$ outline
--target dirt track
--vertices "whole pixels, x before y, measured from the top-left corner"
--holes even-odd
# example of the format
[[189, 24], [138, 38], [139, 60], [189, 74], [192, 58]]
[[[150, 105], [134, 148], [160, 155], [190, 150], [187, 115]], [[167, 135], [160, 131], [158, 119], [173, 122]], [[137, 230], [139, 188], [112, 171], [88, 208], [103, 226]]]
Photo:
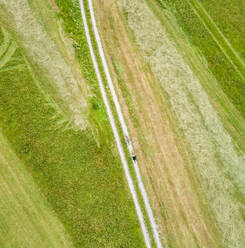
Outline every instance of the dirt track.
[[[151, 244], [148, 231], [144, 221], [144, 217], [139, 203], [137, 195], [132, 178], [130, 174], [129, 168], [123, 149], [117, 129], [116, 125], [106, 93], [102, 80], [98, 65], [98, 63], [94, 53], [87, 23], [84, 6], [83, 4], [83, 0], [80, 0], [80, 4], [82, 17], [84, 23], [87, 40], [89, 46], [90, 52], [96, 73], [97, 77], [99, 83], [102, 96], [107, 112], [112, 129], [123, 166], [127, 180], [133, 199], [141, 227], [144, 237], [146, 246], [150, 248]], [[91, 14], [93, 27], [98, 45], [100, 49], [100, 55], [102, 60], [108, 83], [109, 83], [111, 92], [113, 96], [114, 104], [116, 105], [118, 117], [119, 117], [120, 123], [123, 129], [124, 134], [128, 139], [128, 147], [131, 154], [134, 154], [133, 149], [129, 137], [126, 124], [123, 117], [120, 107], [111, 79], [106, 61], [103, 52], [102, 44], [101, 44], [94, 17], [94, 15], [91, 1], [89, 1], [90, 12]], [[134, 165], [136, 169], [137, 177], [140, 189], [143, 194], [144, 203], [146, 204], [146, 208], [148, 212], [150, 219], [151, 224], [153, 228], [154, 237], [158, 248], [162, 247], [158, 234], [156, 225], [148, 199], [144, 187], [143, 183], [141, 179], [136, 161], [133, 161]]]

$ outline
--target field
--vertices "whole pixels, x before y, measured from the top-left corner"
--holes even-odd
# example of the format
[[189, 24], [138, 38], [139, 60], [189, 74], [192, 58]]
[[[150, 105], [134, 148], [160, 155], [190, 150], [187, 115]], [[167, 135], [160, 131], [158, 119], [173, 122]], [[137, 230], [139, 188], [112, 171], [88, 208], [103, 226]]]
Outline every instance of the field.
[[[116, 150], [113, 138], [92, 69], [81, 21], [78, 1], [56, 1], [58, 10], [55, 17], [42, 15], [51, 11], [43, 8], [49, 8], [45, 1], [33, 1], [31, 6], [25, 8], [26, 14], [32, 13], [33, 23], [37, 15], [44, 27], [37, 26], [37, 31], [34, 24], [29, 34], [34, 40], [31, 46], [27, 39], [31, 39], [21, 33], [24, 28], [25, 23], [21, 23], [23, 28], [17, 32], [14, 27], [18, 20], [12, 20], [8, 12], [1, 14], [2, 27], [1, 38], [1, 51], [4, 50], [1, 60], [2, 66], [0, 70], [0, 125], [4, 137], [26, 171], [26, 177], [33, 178], [35, 186], [43, 196], [55, 218], [60, 221], [61, 231], [66, 232], [69, 243], [64, 247], [118, 247], [122, 246], [131, 247], [144, 247], [143, 240], [134, 207]], [[38, 32], [51, 37], [44, 40], [52, 42], [44, 47], [36, 46], [38, 38], [33, 36]], [[52, 233], [52, 227], [49, 234], [51, 241], [59, 243], [58, 227]], [[11, 225], [10, 220], [20, 224], [22, 220], [17, 214], [11, 219], [5, 218], [6, 225]], [[85, 102], [88, 110], [76, 109], [78, 98]], [[40, 225], [43, 218], [40, 214], [40, 221], [32, 211], [30, 219], [35, 219], [34, 225]], [[0, 241], [2, 247], [11, 247], [10, 237]], [[36, 229], [33, 229], [33, 241], [29, 235], [30, 243], [20, 247], [34, 247], [30, 244], [36, 240]], [[79, 113], [86, 124], [77, 125], [75, 114]], [[79, 97], [63, 97], [63, 93], [70, 90]], [[55, 24], [45, 26], [49, 18], [55, 18]], [[5, 226], [0, 227], [1, 237], [6, 231]], [[13, 204], [16, 210], [19, 204], [8, 202], [5, 204]], [[20, 230], [15, 234], [21, 237], [24, 233]], [[66, 78], [66, 74], [61, 71], [70, 73], [72, 77]], [[29, 230], [31, 223], [27, 222], [25, 228]], [[13, 2], [8, 2], [8, 7], [14, 6]], [[12, 25], [9, 30], [7, 25], [13, 21]], [[0, 1], [0, 5], [6, 7], [4, 2]], [[7, 175], [3, 180], [9, 183]], [[55, 71], [55, 65], [59, 68], [59, 72]], [[75, 88], [69, 89], [74, 82]], [[52, 222], [51, 216], [46, 222]], [[13, 191], [17, 189], [13, 183]], [[2, 47], [8, 42], [7, 48]], [[28, 1], [22, 1], [25, 6]], [[65, 111], [59, 113], [59, 108]], [[66, 80], [72, 83], [67, 85]], [[39, 196], [33, 191], [36, 198]], [[63, 247], [55, 244], [54, 247]], [[40, 35], [41, 42], [44, 37]], [[86, 87], [82, 85], [86, 81]], [[17, 162], [12, 165], [18, 166]], [[51, 69], [46, 73], [47, 68]]]
[[0, 136], [0, 147], [1, 151], [0, 156], [1, 187], [0, 192], [1, 203], [0, 220], [0, 230], [1, 234], [0, 239], [0, 243], [1, 247], [65, 247], [73, 247], [72, 243], [63, 226], [59, 221], [55, 214], [47, 203], [39, 190], [29, 175], [19, 159], [16, 156], [8, 143], [1, 133]]
[[[164, 248], [210, 248], [245, 248], [245, 86], [245, 27], [244, 23], [245, 3], [241, 0], [93, 0], [94, 8], [101, 40], [115, 88], [126, 120], [139, 166]], [[0, 246], [4, 248], [61, 247], [77, 248], [84, 247], [123, 247], [138, 248], [145, 247], [143, 236], [102, 98], [90, 54], [80, 10], [79, 0], [0, 0], [0, 203]], [[123, 146], [126, 152], [125, 132], [120, 127], [92, 29], [91, 17], [89, 13], [88, 0], [83, 0], [95, 54]], [[153, 237], [136, 181], [130, 154], [125, 152], [149, 233]]]
[[[244, 171], [244, 159], [243, 154], [244, 142], [239, 131], [244, 130], [244, 121], [226, 97], [221, 84], [213, 75], [211, 70], [207, 66], [208, 61], [199, 51], [194, 45], [190, 44], [189, 36], [181, 29], [173, 15], [174, 11], [155, 4], [151, 1], [119, 1], [119, 7], [111, 2], [97, 1], [95, 5], [99, 25], [105, 49], [117, 87], [121, 101], [134, 141], [146, 184], [160, 224], [164, 243], [168, 247], [242, 247], [244, 243], [244, 222], [243, 218], [244, 208], [244, 185], [243, 181]], [[226, 48], [230, 57], [233, 53]], [[236, 62], [242, 69], [242, 64]], [[228, 59], [222, 54], [224, 60]]]
[[[19, 1], [8, 1], [8, 4], [3, 5], [1, 16], [4, 25], [6, 25], [12, 35], [24, 54], [36, 77], [38, 77], [37, 83], [41, 87], [45, 87], [46, 91], [49, 92], [50, 101], [53, 103], [63, 119], [71, 122], [72, 125], [80, 129], [86, 128], [86, 113], [87, 107], [85, 99], [85, 91], [78, 88], [83, 84], [74, 76], [77, 76], [72, 73], [71, 67], [67, 63], [48, 33], [40, 24], [35, 16], [31, 6], [25, 1]], [[10, 19], [10, 18], [13, 14], [14, 18]], [[26, 32], [26, 28], [28, 28], [29, 32]]]

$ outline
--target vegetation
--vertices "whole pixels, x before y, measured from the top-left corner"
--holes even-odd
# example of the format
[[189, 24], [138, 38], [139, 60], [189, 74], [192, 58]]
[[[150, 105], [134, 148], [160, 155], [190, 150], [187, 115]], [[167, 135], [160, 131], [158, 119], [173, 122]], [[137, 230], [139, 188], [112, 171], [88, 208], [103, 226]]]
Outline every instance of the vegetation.
[[[244, 44], [243, 40], [244, 34], [243, 15], [245, 6], [243, 1], [233, 1], [229, 0], [223, 1], [214, 1], [210, 0], [206, 1], [188, 0], [157, 0], [162, 7], [164, 11], [170, 11], [175, 17], [191, 43], [198, 48], [207, 61], [209, 69], [217, 79], [221, 87], [225, 93], [240, 112], [243, 117], [245, 117], [245, 78], [244, 55]], [[206, 15], [208, 11], [211, 16]], [[230, 48], [234, 46], [234, 50]], [[224, 39], [225, 36], [227, 40]]]
[[[143, 240], [134, 207], [115, 147], [114, 141], [102, 102], [90, 59], [89, 53], [81, 20], [78, 1], [65, 0], [67, 1], [55, 1], [59, 9], [57, 16], [57, 21], [62, 18], [62, 25], [68, 37], [73, 39], [76, 57], [79, 61], [82, 72], [92, 96], [88, 99], [89, 103], [89, 127], [85, 130], [67, 129], [54, 118], [57, 114], [56, 110], [47, 98], [47, 92], [45, 86], [40, 88], [36, 81], [39, 77], [35, 70], [31, 70], [23, 54], [23, 49], [18, 48], [7, 63], [0, 70], [0, 124], [4, 135], [8, 140], [12, 148], [32, 177], [53, 210], [64, 226], [73, 243], [74, 247], [144, 247]], [[5, 246], [9, 245], [6, 240]]]
[[[202, 194], [217, 222], [217, 226], [222, 236], [222, 242], [220, 243], [218, 232], [214, 233], [210, 228], [216, 226], [215, 222], [207, 224], [208, 219], [203, 219], [203, 225], [208, 224], [209, 234], [213, 233], [215, 238], [215, 244], [209, 244], [206, 246], [219, 247], [221, 244], [226, 247], [241, 247], [245, 245], [244, 234], [245, 230], [245, 226], [243, 217], [244, 213], [244, 182], [243, 178], [245, 174], [244, 167], [244, 156], [236, 148], [231, 136], [224, 127], [223, 121], [219, 116], [214, 104], [210, 100], [209, 96], [202, 86], [198, 74], [194, 74], [181, 53], [177, 48], [167, 31], [167, 18], [162, 23], [152, 12], [143, 0], [127, 1], [119, 1], [119, 2], [135, 40], [143, 55], [145, 60], [150, 66], [154, 74], [161, 85], [166, 97], [169, 102], [169, 107], [175, 115], [176, 121], [191, 157], [194, 165], [195, 177], [199, 178], [202, 189]], [[228, 57], [233, 59], [233, 64], [222, 54], [222, 58], [232, 67], [236, 66], [242, 73], [242, 63], [239, 64], [237, 58], [233, 56], [236, 52], [228, 48], [224, 38], [221, 42], [223, 50], [226, 52]], [[185, 10], [184, 1], [178, 1], [178, 7], [181, 11]], [[196, 234], [197, 240], [201, 243], [202, 237], [201, 232]], [[195, 34], [199, 32], [199, 26], [192, 22], [196, 29]], [[241, 80], [241, 75], [233, 71], [234, 75]], [[165, 10], [164, 14], [168, 14], [169, 9], [164, 5]], [[201, 231], [201, 218], [199, 218], [199, 227]], [[205, 48], [213, 48], [210, 44]], [[233, 88], [228, 90], [233, 94]], [[187, 242], [192, 242], [189, 237]], [[212, 81], [206, 83], [211, 85]], [[190, 243], [185, 244], [191, 247]], [[213, 24], [208, 25], [213, 28]], [[204, 65], [202, 70], [206, 70]], [[221, 69], [218, 73], [222, 73]], [[187, 235], [188, 231], [184, 233]]]
[[[54, 41], [38, 19], [27, 0], [18, 0], [16, 1], [0, 2], [1, 6], [0, 13], [0, 17], [3, 24], [13, 37], [24, 54], [27, 61], [33, 72], [35, 72], [36, 82], [44, 91], [50, 100], [63, 121], [78, 129], [82, 129], [86, 127], [87, 121], [87, 111], [86, 92], [82, 88], [83, 84], [78, 79], [76, 75], [72, 71], [71, 65], [69, 65], [60, 51]], [[9, 49], [10, 53], [15, 50]], [[29, 32], [25, 32], [27, 28]]]
[[245, 27], [243, 23], [244, 19], [245, 4], [243, 0], [231, 1], [233, 0], [208, 0], [210, 1], [199, 0], [199, 4], [202, 4], [204, 9], [205, 9], [213, 20], [220, 30], [228, 40], [243, 59], [244, 59], [245, 55], [245, 45], [243, 41], [244, 31], [245, 33]]
[[64, 228], [57, 218], [52, 210], [48, 205], [44, 198], [21, 162], [16, 156], [8, 143], [0, 132], [0, 177], [1, 181], [0, 196], [1, 207], [0, 216], [0, 244], [2, 248], [13, 247], [73, 247], [71, 241]]

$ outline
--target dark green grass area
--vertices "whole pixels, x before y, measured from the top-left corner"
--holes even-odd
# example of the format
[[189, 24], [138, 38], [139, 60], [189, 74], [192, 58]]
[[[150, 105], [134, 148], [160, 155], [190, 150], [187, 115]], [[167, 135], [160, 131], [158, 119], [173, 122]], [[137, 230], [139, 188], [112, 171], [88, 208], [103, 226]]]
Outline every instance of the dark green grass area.
[[0, 124], [4, 134], [9, 140], [17, 155], [24, 163], [61, 220], [71, 236], [76, 247], [143, 247], [140, 230], [132, 201], [130, 197], [118, 157], [114, 155], [115, 148], [112, 144], [112, 135], [100, 139], [100, 147], [98, 147], [91, 133], [87, 131], [77, 132], [70, 130], [63, 132], [56, 128], [56, 124], [51, 120], [54, 111], [47, 103], [33, 81], [27, 68], [24, 69], [0, 72]]
[[[161, 6], [164, 11], [173, 15], [193, 46], [197, 48], [207, 61], [209, 69], [213, 73], [222, 89], [243, 117], [245, 117], [245, 82], [234, 68], [229, 60], [225, 56], [223, 52], [219, 47], [210, 34], [205, 26], [204, 26], [191, 7], [190, 3], [192, 4], [196, 1], [183, 0], [156, 0]], [[227, 0], [224, 8], [226, 9], [226, 15], [219, 14], [220, 18], [215, 19], [216, 23], [220, 28], [222, 32], [226, 35], [228, 39], [233, 43], [236, 38], [236, 44], [235, 48], [240, 45], [239, 53], [241, 57], [244, 45], [243, 39], [245, 34], [244, 29], [240, 27], [244, 25], [241, 18], [238, 18], [234, 9], [233, 0], [232, 2]], [[210, 4], [210, 9], [217, 7], [216, 12], [220, 11], [216, 5], [212, 5], [212, 0], [204, 1], [206, 5]], [[228, 32], [225, 31], [226, 23], [228, 22], [233, 23], [234, 26], [233, 31], [230, 27]], [[219, 40], [220, 44], [224, 47], [223, 41]], [[239, 30], [239, 32], [235, 32], [234, 29]], [[236, 65], [236, 59], [234, 58], [234, 62]], [[225, 22], [223, 18], [227, 18]], [[230, 36], [234, 38], [230, 40]], [[228, 55], [232, 57], [232, 53]]]

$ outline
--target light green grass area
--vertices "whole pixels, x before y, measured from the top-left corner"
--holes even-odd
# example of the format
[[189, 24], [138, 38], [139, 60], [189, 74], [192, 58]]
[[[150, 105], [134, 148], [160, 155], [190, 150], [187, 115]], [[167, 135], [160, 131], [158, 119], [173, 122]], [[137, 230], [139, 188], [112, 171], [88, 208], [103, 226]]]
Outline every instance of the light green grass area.
[[[88, 116], [89, 126], [86, 130], [62, 129], [54, 118], [57, 113], [47, 98], [45, 85], [40, 89], [35, 81], [39, 79], [39, 74], [35, 73], [35, 69], [31, 71], [29, 66], [22, 54], [23, 49], [18, 48], [9, 60], [0, 70], [0, 124], [3, 133], [23, 165], [31, 175], [52, 209], [64, 226], [66, 231], [71, 238], [74, 247], [144, 247], [144, 243], [134, 207], [115, 146], [114, 140], [101, 98], [91, 62], [80, 15], [79, 2], [67, 0], [65, 1], [56, 1], [59, 8], [57, 19], [62, 20], [62, 25], [67, 36], [73, 39], [76, 57], [80, 64], [83, 75], [91, 91], [91, 95], [88, 99], [89, 112]], [[4, 245], [8, 247], [8, 239]]]
[[[244, 211], [244, 194], [245, 190], [244, 177], [245, 173], [244, 166], [244, 154], [236, 149], [232, 137], [224, 127], [223, 121], [219, 116], [218, 112], [215, 108], [215, 103], [211, 102], [211, 99], [203, 87], [198, 75], [194, 74], [184, 57], [168, 34], [168, 18], [165, 19], [165, 23], [161, 21], [154, 15], [149, 7], [144, 0], [138, 0], [130, 1], [118, 0], [124, 12], [124, 14], [133, 33], [137, 44], [141, 50], [146, 62], [150, 65], [153, 72], [158, 79], [169, 101], [172, 112], [175, 113], [180, 131], [187, 142], [188, 146], [193, 158], [193, 162], [197, 170], [196, 176], [200, 177], [201, 185], [205, 197], [207, 197], [209, 206], [217, 221], [217, 225], [222, 237], [222, 242], [224, 247], [239, 248], [245, 246], [244, 232], [245, 234]], [[180, 3], [179, 9], [183, 11], [184, 5]], [[217, 236], [217, 247], [220, 246], [218, 235]], [[244, 122], [239, 124], [244, 126]], [[204, 72], [207, 69], [203, 67]]]
[[0, 245], [2, 248], [33, 247], [51, 247], [55, 248], [60, 247], [73, 247], [71, 241], [64, 228], [57, 218], [52, 210], [48, 205], [44, 198], [21, 162], [16, 156], [8, 143], [0, 132], [0, 179], [1, 183], [0, 192], [0, 201], [1, 205], [0, 210]]
[[245, 33], [244, 28], [244, 11], [245, 5], [243, 0], [235, 1], [228, 0], [222, 1], [214, 1], [210, 0], [206, 1], [188, 0], [157, 0], [157, 1], [165, 12], [169, 11], [170, 13], [174, 15], [189, 41], [193, 46], [197, 47], [206, 60], [209, 68], [218, 81], [221, 88], [240, 112], [243, 117], [245, 117], [245, 78], [244, 55], [244, 43], [243, 39]]
[[[55, 1], [60, 10], [56, 14], [62, 25], [63, 30], [65, 30], [66, 37], [72, 40], [76, 58], [79, 62], [80, 68], [88, 86], [89, 90], [89, 95], [88, 99], [89, 105], [89, 119], [91, 120], [90, 125], [93, 125], [91, 130], [96, 133], [97, 133], [99, 129], [101, 133], [102, 131], [103, 122], [106, 120], [106, 112], [104, 108], [102, 108], [103, 104], [103, 101], [100, 95], [100, 91], [95, 73], [93, 68], [93, 64], [90, 55], [85, 34], [83, 28], [83, 24], [81, 18], [80, 6], [78, 0], [72, 1], [68, 0], [68, 1], [57, 0]], [[102, 75], [103, 79], [105, 78], [104, 73]], [[95, 44], [94, 38], [92, 43]], [[100, 69], [102, 69], [100, 63]], [[107, 132], [105, 129], [103, 132]], [[98, 52], [96, 49], [97, 54], [98, 56]]]

